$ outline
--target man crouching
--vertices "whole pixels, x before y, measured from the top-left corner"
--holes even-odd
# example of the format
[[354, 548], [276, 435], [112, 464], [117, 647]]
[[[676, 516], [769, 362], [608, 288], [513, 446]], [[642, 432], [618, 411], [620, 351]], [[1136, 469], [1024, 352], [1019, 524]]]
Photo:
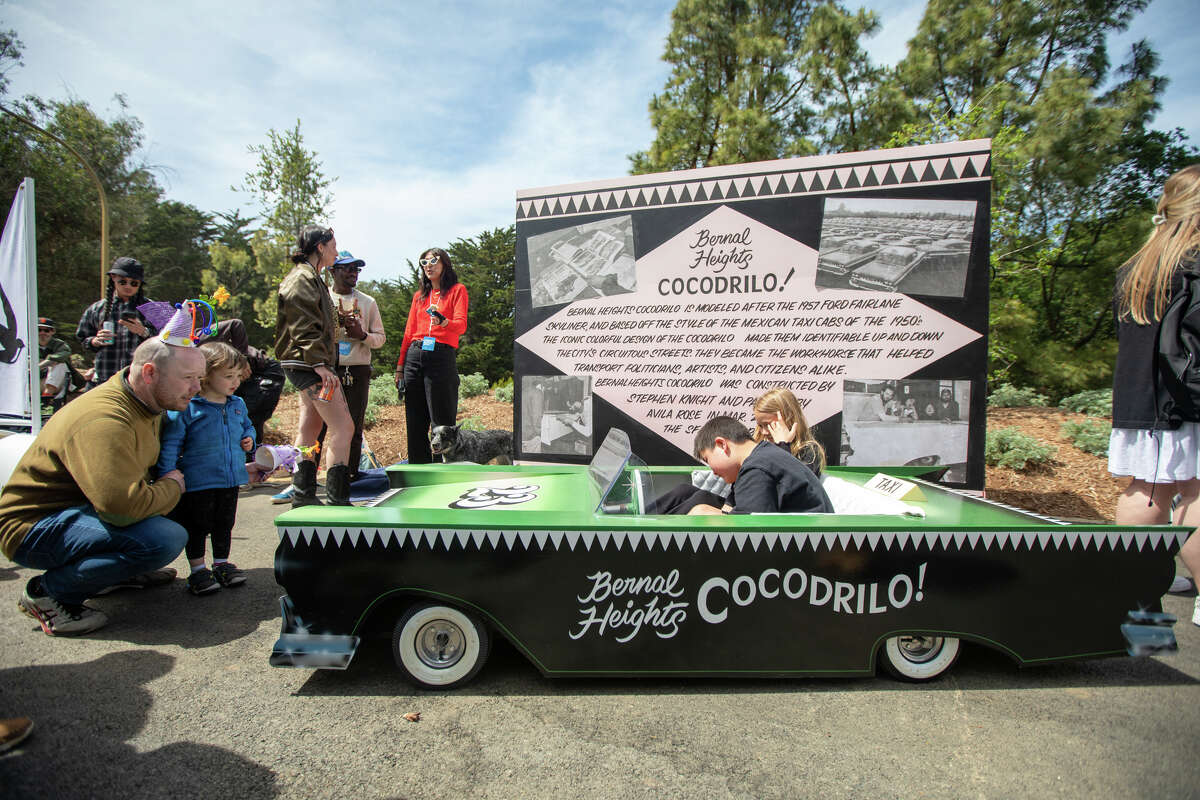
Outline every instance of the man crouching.
[[160, 569], [178, 557], [188, 539], [184, 528], [162, 516], [176, 505], [185, 487], [182, 472], [173, 469], [152, 483], [147, 477], [159, 454], [162, 411], [186, 409], [205, 372], [205, 359], [197, 349], [171, 346], [154, 337], [137, 346], [130, 366], [53, 415], [22, 457], [0, 496], [0, 548], [15, 564], [46, 571], [28, 581], [17, 606], [38, 621], [48, 635], [79, 635], [98, 629], [108, 622], [106, 614], [83, 603], [87, 598], [115, 586], [142, 586], [173, 581], [176, 572]]

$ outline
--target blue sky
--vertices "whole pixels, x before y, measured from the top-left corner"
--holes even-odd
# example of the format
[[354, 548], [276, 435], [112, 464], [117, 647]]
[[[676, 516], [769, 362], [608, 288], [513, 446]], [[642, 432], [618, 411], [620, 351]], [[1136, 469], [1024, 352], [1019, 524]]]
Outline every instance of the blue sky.
[[[334, 4], [163, 0], [112, 3], [11, 0], [0, 5], [0, 26], [15, 28], [25, 44], [24, 66], [11, 73], [11, 91], [54, 98], [77, 97], [107, 117], [117, 113], [112, 96], [119, 91], [145, 127], [144, 161], [155, 166], [169, 197], [209, 211], [256, 213], [249, 196], [231, 191], [254, 162], [246, 146], [265, 142], [267, 129], [289, 129], [299, 117], [307, 146], [317, 151], [327, 174], [335, 176], [333, 218], [340, 245], [368, 262], [364, 280], [397, 276], [422, 249], [513, 222], [517, 189], [617, 177], [628, 172], [627, 154], [648, 146], [652, 138], [646, 103], [662, 88], [669, 71], [661, 56], [675, 0], [608, 0], [602, 3], [495, 0], [436, 4], [364, 2]], [[1172, 79], [1157, 126], [1183, 128], [1200, 144], [1200, 86], [1196, 82], [1200, 32], [1184, 21], [1194, 17], [1194, 0], [1155, 0], [1128, 33], [1112, 39], [1110, 53], [1116, 63], [1135, 39], [1149, 38], [1164, 60], [1161, 71]], [[880, 13], [884, 29], [867, 44], [876, 62], [893, 63], [902, 56], [924, 8], [923, 2], [891, 1], [867, 4]]]

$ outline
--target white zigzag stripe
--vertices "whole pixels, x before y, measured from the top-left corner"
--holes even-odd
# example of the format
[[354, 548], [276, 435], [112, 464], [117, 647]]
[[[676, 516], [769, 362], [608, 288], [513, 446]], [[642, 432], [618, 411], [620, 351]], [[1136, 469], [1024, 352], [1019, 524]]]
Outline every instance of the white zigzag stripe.
[[310, 547], [387, 549], [392, 546], [452, 550], [484, 550], [485, 541], [492, 549], [516, 550], [519, 540], [522, 550], [575, 550], [581, 542], [584, 550], [620, 550], [626, 547], [636, 553], [640, 548], [700, 552], [754, 551], [783, 552], [794, 546], [798, 552], [808, 547], [815, 551], [863, 549], [926, 549], [996, 550], [1086, 550], [1090, 548], [1133, 551], [1168, 549], [1173, 545], [1182, 546], [1188, 531], [1080, 531], [1071, 528], [1029, 531], [857, 531], [775, 532], [741, 531], [713, 532], [653, 531], [512, 531], [453, 529], [415, 529], [288, 526], [278, 528], [279, 538], [295, 548], [303, 543]]

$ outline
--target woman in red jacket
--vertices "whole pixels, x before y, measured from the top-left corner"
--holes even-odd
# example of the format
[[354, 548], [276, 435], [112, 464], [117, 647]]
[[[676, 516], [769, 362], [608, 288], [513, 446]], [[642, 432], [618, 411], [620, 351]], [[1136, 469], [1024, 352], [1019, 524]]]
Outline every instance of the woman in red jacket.
[[421, 289], [413, 297], [395, 375], [397, 386], [403, 381], [404, 390], [409, 463], [432, 463], [429, 436], [431, 425], [454, 425], [457, 414], [459, 381], [456, 359], [459, 336], [466, 331], [469, 298], [465, 286], [459, 283], [448, 254], [440, 248], [431, 248], [422, 253], [419, 261]]

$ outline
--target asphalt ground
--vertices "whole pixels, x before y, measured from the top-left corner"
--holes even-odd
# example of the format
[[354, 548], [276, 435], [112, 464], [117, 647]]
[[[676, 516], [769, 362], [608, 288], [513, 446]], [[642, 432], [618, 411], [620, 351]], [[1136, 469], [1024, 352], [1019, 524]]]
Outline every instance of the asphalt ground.
[[[278, 588], [273, 579], [274, 516], [288, 507], [269, 504], [270, 487], [242, 494], [231, 558], [248, 573], [248, 585], [200, 598], [187, 595], [182, 578], [171, 586], [113, 594], [90, 601], [113, 618], [107, 627], [85, 638], [50, 638], [14, 607], [29, 571], [0, 565], [0, 716], [34, 717], [34, 735], [0, 759], [0, 798], [406, 798], [800, 798], [1010, 798], [1064, 797], [1181, 798], [1200, 796], [1200, 629], [1190, 624], [1192, 597], [1167, 596], [1166, 610], [1177, 615], [1178, 654], [1085, 661], [1019, 670], [1002, 655], [968, 647], [950, 674], [932, 684], [901, 684], [888, 678], [799, 680], [545, 680], [512, 648], [500, 642], [476, 681], [457, 691], [419, 691], [400, 679], [386, 639], [366, 641], [346, 672], [270, 668], [266, 660], [279, 631]], [[403, 719], [407, 711], [421, 713], [418, 723]]]

